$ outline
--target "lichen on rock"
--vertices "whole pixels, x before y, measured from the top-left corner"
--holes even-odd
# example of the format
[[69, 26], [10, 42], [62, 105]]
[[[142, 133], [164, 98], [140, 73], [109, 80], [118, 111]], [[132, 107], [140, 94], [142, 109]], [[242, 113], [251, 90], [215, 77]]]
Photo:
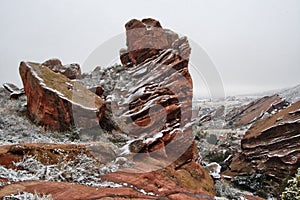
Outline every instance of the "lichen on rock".
[[101, 119], [103, 110], [105, 109], [105, 103], [100, 97], [91, 92], [80, 83], [75, 81], [72, 81], [64, 75], [54, 72], [47, 67], [41, 64], [29, 62], [21, 62], [19, 70], [21, 75], [27, 99], [27, 106], [30, 116], [36, 123], [45, 127], [46, 129], [64, 131], [72, 129], [76, 125], [79, 127], [92, 127], [97, 125]]

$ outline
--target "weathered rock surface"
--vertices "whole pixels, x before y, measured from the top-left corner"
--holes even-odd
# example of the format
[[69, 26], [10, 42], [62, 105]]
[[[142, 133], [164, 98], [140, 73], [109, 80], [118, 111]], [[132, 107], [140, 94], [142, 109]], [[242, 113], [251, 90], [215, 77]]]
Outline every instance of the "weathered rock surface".
[[42, 143], [27, 143], [10, 145], [6, 145], [0, 146], [0, 165], [10, 168], [14, 168], [13, 163], [18, 162], [22, 160], [24, 156], [33, 156], [40, 162], [47, 165], [52, 164], [56, 164], [60, 162], [71, 160], [80, 154], [85, 154], [92, 157], [95, 157], [99, 163], [106, 163], [111, 161], [115, 159], [116, 155], [116, 149], [114, 146], [103, 143], [97, 142], [99, 143], [79, 144], [64, 144]]
[[42, 194], [51, 194], [52, 198], [56, 200], [63, 200], [72, 199], [76, 200], [83, 199], [128, 199], [128, 197], [135, 199], [157, 199], [153, 197], [145, 195], [138, 192], [132, 188], [100, 188], [90, 187], [78, 184], [71, 183], [65, 182], [59, 182], [37, 181], [31, 181], [29, 182], [22, 182], [9, 185], [4, 187], [0, 192], [0, 198], [13, 194], [17, 193], [17, 191], [22, 192], [28, 192]]
[[146, 191], [141, 192], [138, 188], [131, 187], [113, 188], [99, 188], [91, 187], [65, 182], [56, 182], [34, 181], [29, 182], [23, 182], [17, 183], [4, 187], [0, 192], [0, 197], [7, 196], [11, 194], [26, 192], [41, 194], [50, 194], [56, 200], [63, 200], [70, 199], [74, 200], [85, 199], [117, 199], [121, 200], [130, 199], [142, 200], [147, 199], [158, 199], [177, 200], [181, 199], [198, 200], [211, 200], [215, 199], [212, 196], [203, 194], [194, 194], [182, 192], [176, 192], [176, 188], [172, 190], [176, 193], [171, 193], [167, 196], [161, 195], [157, 195], [150, 193], [147, 195]]
[[21, 96], [25, 94], [25, 93], [24, 89], [19, 89], [18, 87], [11, 83], [4, 83], [3, 86], [9, 93], [10, 91], [10, 98], [13, 99], [17, 99]]
[[[211, 179], [203, 169], [199, 165], [194, 162], [198, 155], [191, 129], [192, 103], [192, 80], [188, 70], [189, 55], [191, 50], [185, 37], [180, 38], [174, 33], [168, 30], [163, 29], [158, 21], [151, 19], [145, 19], [141, 21], [137, 20], [132, 20], [125, 25], [127, 37], [127, 50], [123, 50], [120, 57], [124, 66], [123, 73], [120, 74], [119, 79], [116, 83], [111, 97], [112, 113], [120, 129], [126, 133], [132, 140], [128, 142], [128, 147], [124, 149], [125, 154], [133, 155], [133, 169], [129, 169], [102, 177], [110, 181], [119, 182], [128, 181], [135, 185], [148, 191], [150, 186], [153, 185], [150, 191], [156, 194], [161, 194], [159, 187], [156, 187], [157, 177], [161, 177], [161, 181], [168, 177], [175, 177], [175, 182], [179, 183], [181, 189], [194, 188], [194, 192], [188, 192], [192, 198], [203, 195], [203, 189], [212, 194], [214, 190], [208, 185], [211, 185]], [[164, 191], [170, 194], [178, 187], [167, 182], [158, 184], [161, 185], [172, 186]], [[147, 184], [144, 180], [148, 180]]]
[[[129, 135], [134, 138], [140, 138], [141, 141], [146, 140], [137, 148], [132, 148], [137, 152], [152, 152], [161, 149], [158, 153], [163, 157], [167, 157], [174, 152], [180, 152], [180, 147], [174, 147], [181, 142], [181, 146], [187, 148], [192, 144], [192, 140], [190, 127], [184, 127], [191, 121], [192, 95], [192, 80], [188, 70], [189, 55], [191, 50], [185, 37], [180, 38], [174, 33], [161, 27], [160, 23], [152, 19], [145, 19], [141, 21], [137, 20], [132, 20], [125, 25], [127, 37], [127, 53], [121, 54], [121, 60], [125, 66], [125, 73], [122, 78], [126, 75], [129, 81], [123, 81], [116, 84], [112, 100], [112, 111], [119, 110], [114, 113], [121, 128]], [[173, 148], [167, 149], [165, 148], [167, 144], [171, 144], [172, 140]], [[123, 57], [127, 57], [125, 62]]]
[[[145, 167], [137, 168], [119, 168], [117, 172], [110, 172], [100, 175], [94, 174], [107, 186], [97, 187], [90, 187], [68, 182], [44, 182], [44, 178], [34, 181], [16, 182], [12, 180], [1, 179], [0, 183], [5, 186], [0, 189], [0, 197], [21, 192], [35, 192], [39, 194], [51, 194], [56, 199], [69, 199], [65, 195], [75, 191], [72, 195], [73, 199], [86, 199], [94, 197], [101, 198], [107, 197], [116, 198], [128, 198], [155, 199], [159, 198], [174, 199], [181, 197], [187, 196], [191, 199], [213, 199], [214, 189], [213, 181], [207, 172], [198, 164], [194, 162], [188, 162], [177, 166], [175, 163], [165, 168], [147, 173], [141, 171]], [[44, 168], [50, 170], [51, 166], [57, 164], [62, 167], [66, 162], [74, 160], [79, 155], [84, 154], [96, 160], [100, 170], [100, 164], [116, 161], [115, 163], [119, 163], [115, 157], [114, 148], [106, 144], [101, 143], [81, 144], [74, 144], [26, 143], [28, 144], [6, 145], [0, 147], [0, 165], [9, 168], [17, 170], [24, 170], [14, 163], [21, 162], [26, 157], [34, 156], [36, 160], [49, 167]], [[146, 164], [141, 162], [134, 166], [141, 166]], [[158, 164], [159, 160], [152, 160]], [[9, 181], [9, 185], [5, 184]], [[31, 172], [33, 174], [34, 168]], [[46, 171], [44, 173], [51, 173]]]
[[124, 65], [130, 62], [134, 64], [139, 64], [143, 62], [148, 58], [150, 58], [160, 53], [161, 50], [167, 49], [171, 47], [173, 42], [179, 38], [177, 34], [167, 29], [163, 29], [159, 22], [153, 19], [149, 18], [141, 21], [134, 19], [128, 22], [125, 26], [126, 30], [127, 42], [127, 50], [122, 50], [121, 55], [121, 60]]
[[271, 96], [266, 96], [262, 98], [255, 100], [250, 103], [246, 105], [244, 105], [238, 108], [235, 108], [228, 113], [226, 114], [225, 119], [229, 125], [230, 126], [240, 127], [243, 126], [250, 124], [261, 118], [266, 112], [271, 113], [273, 112], [271, 111], [277, 111], [287, 106], [288, 104], [289, 103], [284, 100], [282, 100], [278, 95], [275, 95]]
[[280, 184], [285, 178], [295, 174], [300, 165], [300, 100], [287, 108], [267, 118], [258, 121], [252, 125], [245, 135], [241, 142], [242, 152], [234, 158], [230, 166], [232, 173], [236, 175], [249, 175], [255, 173], [260, 173], [265, 175]]
[[201, 108], [196, 109], [198, 110], [193, 110], [193, 121], [201, 126], [203, 123], [211, 121], [224, 120], [225, 116], [225, 107], [226, 106], [222, 105], [216, 108], [208, 109], [204, 108], [202, 111]]
[[31, 119], [27, 117], [28, 113], [26, 103], [27, 105], [27, 100], [26, 95], [22, 95], [17, 99], [10, 99], [10, 92], [0, 86], [0, 144], [2, 145], [16, 143], [25, 143], [27, 142], [32, 143], [37, 142], [46, 143], [69, 143], [74, 142], [74, 140], [78, 139], [78, 133], [75, 131], [69, 131], [62, 133], [56, 131], [52, 131], [46, 130], [42, 127], [32, 123]]
[[[191, 127], [192, 89], [192, 80], [188, 70], [188, 64], [190, 48], [186, 37], [180, 38], [173, 32], [163, 29], [158, 21], [151, 19], [145, 19], [141, 21], [134, 20], [126, 24], [128, 50], [120, 56], [124, 65], [105, 70], [98, 69], [92, 73], [103, 72], [102, 76], [108, 76], [107, 72], [114, 69], [118, 72], [112, 77], [113, 87], [109, 85], [94, 85], [88, 90], [81, 84], [76, 81], [71, 81], [61, 70], [62, 63], [56, 59], [47, 61], [42, 64], [27, 62], [22, 62], [20, 66], [20, 72], [27, 98], [27, 107], [31, 118], [48, 129], [59, 130], [69, 130], [75, 125], [86, 127], [105, 126], [106, 132], [102, 135], [108, 135], [115, 140], [106, 139], [105, 144], [100, 142], [79, 144], [65, 144], [25, 143], [0, 146], [0, 173], [5, 174], [0, 179], [0, 198], [15, 193], [25, 192], [43, 194], [51, 194], [54, 199], [197, 199], [214, 199], [214, 183], [208, 172], [195, 162], [198, 157], [198, 152], [195, 145]], [[116, 147], [119, 143], [118, 138], [125, 139], [120, 150]], [[135, 29], [137, 27], [143, 28], [142, 32]], [[106, 101], [102, 100], [99, 96], [103, 97]], [[110, 122], [113, 126], [108, 128]], [[13, 172], [9, 177], [8, 172]], [[111, 141], [117, 141], [114, 145]]]
[[47, 67], [53, 71], [57, 73], [59, 73], [64, 75], [70, 79], [80, 79], [81, 77], [81, 69], [79, 65], [80, 64], [72, 63], [74, 64], [63, 65], [61, 61], [58, 59], [51, 59], [46, 61], [45, 61], [42, 65]]
[[38, 124], [43, 126], [47, 129], [63, 131], [70, 130], [73, 126], [84, 127], [92, 127], [98, 125], [98, 120], [101, 120], [102, 114], [105, 107], [104, 101], [98, 96], [86, 89], [80, 82], [72, 81], [65, 76], [54, 72], [42, 64], [27, 62], [21, 62], [19, 70], [23, 82], [24, 88], [27, 98], [27, 107], [31, 118]]
[[196, 199], [199, 197], [210, 199], [212, 198], [212, 194], [214, 194], [214, 189], [213, 182], [211, 178], [207, 172], [198, 164], [194, 162], [191, 162], [178, 167], [174, 164], [162, 169], [155, 171], [147, 173], [131, 173], [139, 169], [123, 169], [119, 172], [111, 173], [101, 176], [101, 179], [117, 183], [122, 183], [126, 182], [128, 185], [132, 185], [145, 191], [149, 194], [150, 193], [155, 194], [155, 196], [163, 196], [167, 197], [173, 194], [181, 193], [181, 195], [185, 194], [192, 199]]

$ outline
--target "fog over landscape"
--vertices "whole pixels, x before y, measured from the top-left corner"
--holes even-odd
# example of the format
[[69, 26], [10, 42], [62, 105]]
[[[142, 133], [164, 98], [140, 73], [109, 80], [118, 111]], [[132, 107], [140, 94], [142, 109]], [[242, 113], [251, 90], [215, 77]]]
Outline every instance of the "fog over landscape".
[[[251, 93], [280, 88], [291, 87], [299, 84], [300, 42], [300, 2], [296, 0], [281, 1], [277, 0], [270, 0], [262, 1], [256, 0], [239, 1], [235, 0], [219, 1], [145, 1], [100, 1], [93, 0], [89, 1], [48, 1], [38, 1], [34, 0], [22, 1], [2, 1], [0, 8], [0, 24], [1, 28], [0, 39], [0, 60], [1, 72], [0, 77], [1, 83], [10, 82], [22, 86], [18, 71], [19, 64], [22, 60], [42, 62], [50, 58], [59, 58], [65, 63], [78, 63], [82, 65], [93, 51], [102, 44], [113, 37], [124, 33], [124, 23], [133, 18], [153, 17], [160, 20], [163, 26], [185, 35], [204, 50], [215, 67], [223, 83], [226, 95]], [[203, 87], [198, 86], [204, 84], [192, 70], [196, 95], [203, 96]], [[97, 66], [83, 66], [82, 70], [87, 73]], [[203, 66], [199, 66], [191, 60], [194, 67], [201, 70]], [[119, 49], [114, 49], [114, 56], [118, 57]], [[124, 43], [120, 43], [120, 47], [124, 47]]]

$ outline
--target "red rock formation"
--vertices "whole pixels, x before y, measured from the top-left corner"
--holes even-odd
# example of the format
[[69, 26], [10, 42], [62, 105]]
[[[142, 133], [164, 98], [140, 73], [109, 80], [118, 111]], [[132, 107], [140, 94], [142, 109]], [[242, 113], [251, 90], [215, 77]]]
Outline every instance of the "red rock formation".
[[177, 200], [181, 199], [196, 200], [211, 200], [215, 199], [210, 195], [206, 194], [197, 194], [185, 192], [181, 192], [173, 188], [172, 190], [174, 193], [163, 195], [151, 193], [147, 194], [145, 191], [141, 192], [138, 188], [128, 185], [128, 187], [114, 188], [100, 188], [90, 187], [72, 183], [62, 182], [31, 181], [27, 182], [21, 182], [9, 185], [4, 187], [0, 191], [0, 198], [7, 196], [11, 194], [16, 194], [26, 192], [41, 194], [51, 194], [52, 198], [56, 200], [68, 200], [97, 199], [116, 199], [120, 200], [133, 199], [139, 200], [152, 199], [160, 199]]
[[126, 199], [131, 198], [143, 200], [144, 199], [156, 199], [156, 196], [151, 197], [138, 192], [133, 188], [100, 188], [90, 187], [82, 185], [72, 183], [64, 182], [59, 182], [37, 181], [31, 181], [27, 182], [22, 182], [9, 185], [0, 190], [0, 198], [7, 196], [11, 194], [16, 194], [24, 192], [29, 192], [35, 194], [35, 193], [40, 194], [51, 194], [52, 198], [56, 200], [73, 200], [94, 199]]
[[[191, 199], [213, 199], [214, 189], [213, 180], [205, 170], [198, 164], [194, 162], [182, 163], [180, 166], [178, 162], [159, 170], [146, 173], [140, 172], [146, 167], [134, 168], [121, 168], [119, 171], [100, 176], [101, 180], [119, 184], [118, 188], [101, 187], [99, 188], [83, 186], [78, 184], [62, 182], [58, 183], [56, 182], [32, 181], [15, 183], [10, 180], [0, 180], [3, 183], [10, 181], [10, 184], [0, 189], [0, 198], [6, 195], [13, 194], [20, 192], [30, 192], [44, 194], [51, 194], [56, 199], [70, 199], [65, 194], [69, 194], [73, 192], [72, 199], [101, 198], [107, 197], [118, 198], [126, 198], [157, 199], [157, 197], [163, 198], [176, 199], [175, 197], [183, 197], [186, 195]], [[35, 156], [35, 159], [46, 165], [51, 165], [71, 160], [80, 154], [85, 154], [91, 157], [96, 158], [99, 163], [105, 163], [114, 159], [115, 155], [114, 153], [115, 149], [109, 145], [101, 143], [81, 144], [55, 144], [30, 143], [26, 144], [6, 145], [0, 147], [0, 165], [9, 168], [19, 169], [12, 163], [21, 161], [26, 156]], [[147, 164], [142, 162], [136, 163], [136, 167]], [[152, 159], [157, 165], [161, 161]], [[97, 150], [102, 151], [97, 155]]]
[[246, 105], [244, 105], [238, 108], [235, 108], [232, 110], [227, 114], [226, 115], [225, 119], [229, 125], [237, 126], [238, 127], [247, 125], [252, 123], [261, 118], [265, 112], [269, 112], [270, 114], [273, 110], [278, 109], [278, 110], [288, 105], [286, 101], [281, 99], [278, 95], [275, 95], [271, 96], [266, 96], [262, 98], [256, 100]]
[[104, 91], [104, 89], [100, 86], [96, 86], [98, 87], [89, 88], [90, 91], [101, 97]]
[[11, 83], [4, 83], [3, 86], [9, 93], [10, 91], [10, 98], [13, 99], [19, 99], [17, 98], [25, 94], [24, 89], [19, 89], [18, 87]]
[[[117, 94], [122, 101], [115, 100], [117, 103], [118, 117], [122, 119], [118, 123], [131, 137], [139, 137], [146, 133], [145, 137], [131, 145], [135, 152], [151, 152], [161, 148], [165, 148], [159, 154], [164, 157], [169, 156], [173, 153], [182, 151], [181, 154], [184, 152], [183, 147], [187, 149], [192, 143], [191, 131], [186, 128], [183, 132], [183, 127], [191, 121], [192, 110], [192, 80], [188, 70], [189, 55], [191, 50], [186, 37], [178, 38], [177, 34], [162, 28], [158, 21], [151, 19], [145, 19], [141, 21], [137, 20], [132, 20], [125, 25], [127, 37], [127, 52], [121, 55], [121, 62], [126, 65], [126, 72], [130, 77], [130, 81], [124, 88], [130, 88], [125, 91], [120, 88], [116, 87]], [[154, 138], [147, 140], [150, 142], [141, 142], [148, 138]], [[174, 145], [169, 145], [169, 149], [165, 147], [168, 143]], [[181, 144], [175, 148], [177, 142]], [[186, 140], [177, 138], [190, 138]]]
[[43, 65], [29, 62], [21, 62], [19, 70], [23, 82], [24, 88], [27, 98], [27, 107], [31, 118], [38, 124], [42, 125], [47, 129], [63, 131], [71, 129], [74, 125], [81, 127], [88, 127], [97, 126], [99, 120], [101, 120], [102, 115], [105, 105], [103, 100], [98, 96], [88, 90], [80, 83], [72, 81], [65, 76], [54, 72]]
[[[130, 77], [128, 82], [121, 82], [117, 84], [112, 94], [111, 109], [120, 130], [128, 135], [130, 141], [124, 150], [122, 156], [133, 157], [132, 168], [121, 168], [116, 172], [100, 176], [101, 180], [105, 180], [120, 184], [119, 188], [102, 187], [98, 189], [77, 184], [36, 181], [30, 182], [16, 183], [3, 187], [0, 191], [0, 197], [10, 194], [24, 191], [29, 192], [52, 194], [55, 199], [96, 199], [100, 198], [121, 199], [125, 198], [150, 199], [214, 199], [214, 184], [212, 179], [209, 175], [196, 161], [198, 153], [194, 141], [190, 124], [192, 104], [192, 80], [188, 70], [190, 48], [186, 37], [178, 38], [177, 34], [161, 28], [159, 21], [151, 19], [145, 19], [141, 21], [133, 20], [126, 24], [128, 51], [121, 55], [121, 59], [126, 68], [125, 73]], [[70, 107], [74, 102], [70, 100], [70, 92], [74, 86], [74, 82], [70, 82], [67, 78], [50, 70], [42, 65], [22, 62], [20, 67], [20, 71], [28, 100], [28, 109], [32, 118], [37, 119], [39, 123], [49, 127], [54, 127], [60, 130], [68, 128], [74, 121]], [[2, 164], [8, 167], [12, 167], [12, 161], [20, 159], [26, 154], [32, 155], [33, 151], [25, 145], [7, 147], [3, 150], [2, 157], [8, 156], [8, 162]], [[52, 157], [51, 151], [53, 147], [48, 148], [36, 146], [34, 152], [43, 157]], [[87, 149], [86, 145], [76, 147], [90, 156], [97, 157], [97, 154], [90, 154], [85, 151], [96, 152], [91, 148]], [[102, 100], [98, 97], [92, 111], [100, 109], [104, 107]], [[76, 154], [74, 147], [66, 145], [66, 154]], [[56, 102], [56, 108], [49, 107], [48, 102]], [[61, 64], [53, 61], [52, 65]], [[105, 116], [107, 121], [113, 119]], [[91, 94], [84, 90], [83, 94]], [[65, 149], [56, 145], [55, 149], [60, 148]], [[91, 106], [83, 104], [85, 108]], [[136, 31], [137, 27], [143, 29]], [[77, 105], [84, 102], [76, 102]]]
[[158, 21], [148, 18], [141, 21], [134, 19], [130, 21], [125, 25], [127, 38], [127, 50], [124, 52], [122, 52], [121, 59], [122, 63], [126, 65], [129, 61], [134, 64], [139, 64], [147, 59], [159, 54], [161, 50], [167, 49], [171, 47], [173, 42], [178, 39], [178, 35], [170, 30], [163, 29]]
[[263, 119], [254, 123], [246, 133], [241, 142], [242, 152], [234, 158], [230, 166], [232, 172], [237, 175], [242, 175], [254, 173], [263, 173], [278, 182], [282, 182], [285, 178], [295, 174], [300, 165], [300, 100], [287, 108], [282, 110], [279, 112], [268, 118]]
[[196, 199], [198, 195], [210, 199], [214, 193], [214, 185], [212, 179], [206, 171], [198, 164], [194, 162], [189, 163], [176, 168], [175, 164], [171, 165], [166, 168], [151, 172], [147, 173], [133, 173], [136, 169], [122, 169], [123, 171], [108, 174], [100, 177], [101, 179], [118, 183], [122, 183], [126, 182], [127, 184], [143, 190], [147, 193], [152, 193], [157, 195], [155, 196], [169, 196], [173, 194], [180, 193], [186, 194], [193, 199]]
[[57, 73], [63, 74], [64, 75], [70, 79], [80, 79], [81, 77], [81, 69], [79, 65], [74, 63], [75, 64], [62, 65], [61, 61], [58, 59], [52, 59], [48, 60], [41, 64], [47, 67], [53, 71]]
[[126, 69], [125, 74], [130, 77], [129, 81], [117, 84], [113, 94], [112, 109], [120, 127], [133, 141], [128, 145], [128, 149], [133, 155], [133, 167], [129, 169], [123, 169], [118, 172], [105, 175], [101, 179], [120, 183], [124, 182], [146, 191], [173, 199], [184, 198], [210, 198], [214, 192], [212, 179], [202, 167], [194, 162], [198, 155], [190, 125], [192, 113], [192, 80], [188, 70], [189, 55], [191, 50], [186, 37], [180, 38], [169, 30], [162, 29], [160, 23], [152, 19], [146, 19], [141, 21], [132, 20], [126, 24], [128, 52], [121, 55], [121, 59]]

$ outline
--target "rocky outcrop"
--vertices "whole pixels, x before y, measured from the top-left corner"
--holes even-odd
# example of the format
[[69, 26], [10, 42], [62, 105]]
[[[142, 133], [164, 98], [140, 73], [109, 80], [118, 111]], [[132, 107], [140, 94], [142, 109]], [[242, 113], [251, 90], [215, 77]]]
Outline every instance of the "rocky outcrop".
[[161, 50], [170, 49], [173, 43], [173, 42], [179, 38], [177, 34], [169, 30], [163, 29], [159, 22], [153, 19], [149, 18], [141, 21], [134, 19], [128, 22], [125, 26], [126, 30], [127, 42], [127, 49], [121, 51], [121, 60], [123, 64], [131, 63], [134, 64], [139, 64], [143, 62], [147, 59], [159, 54]]
[[142, 189], [136, 188], [133, 186], [129, 185], [126, 187], [117, 187], [97, 188], [93, 187], [85, 186], [78, 184], [63, 182], [29, 181], [31, 182], [21, 182], [9, 185], [4, 187], [0, 192], [0, 197], [4, 197], [12, 194], [16, 194], [24, 192], [29, 192], [35, 194], [50, 194], [53, 199], [58, 200], [62, 200], [71, 199], [75, 200], [88, 199], [116, 199], [120, 200], [133, 199], [139, 200], [152, 199], [160, 199], [177, 200], [181, 199], [196, 200], [211, 200], [215, 199], [211, 196], [206, 194], [195, 194], [186, 192], [182, 192], [178, 189], [172, 189], [172, 193], [164, 195], [156, 194], [150, 192], [148, 193]]
[[20, 193], [24, 192], [28, 192], [36, 194], [50, 194], [53, 199], [58, 200], [62, 200], [71, 199], [75, 200], [84, 199], [128, 199], [128, 197], [141, 200], [146, 199], [155, 199], [155, 197], [149, 197], [136, 191], [135, 189], [131, 188], [100, 188], [90, 187], [78, 184], [71, 183], [65, 182], [59, 182], [37, 181], [31, 181], [29, 182], [21, 182], [9, 185], [4, 187], [0, 192], [0, 198], [13, 194], [17, 194], [17, 190]]
[[[191, 127], [192, 103], [192, 80], [188, 70], [189, 55], [191, 50], [185, 37], [180, 38], [173, 32], [163, 29], [158, 21], [151, 19], [141, 20], [132, 20], [125, 25], [127, 38], [127, 50], [122, 50], [120, 57], [124, 67], [116, 67], [116, 72], [119, 76], [109, 75], [115, 77], [114, 89], [109, 94], [105, 94], [107, 100], [111, 105], [112, 118], [116, 123], [119, 129], [129, 137], [127, 144], [121, 148], [121, 154], [133, 160], [132, 168], [104, 176], [103, 179], [115, 182], [129, 182], [139, 188], [149, 192], [149, 185], [153, 185], [150, 191], [156, 194], [167, 196], [173, 192], [177, 187], [169, 182], [155, 184], [159, 176], [162, 181], [167, 177], [177, 177], [175, 181], [183, 188], [195, 188], [194, 192], [186, 191], [192, 198], [204, 194], [203, 189], [212, 194], [212, 180], [200, 166], [193, 161], [199, 156], [195, 145]], [[172, 186], [162, 193], [161, 185]], [[113, 68], [102, 72], [106, 77], [108, 72], [112, 73]], [[144, 181], [148, 180], [147, 185]], [[211, 188], [207, 190], [202, 188]]]
[[72, 63], [74, 64], [63, 65], [61, 61], [58, 59], [51, 59], [46, 61], [45, 61], [42, 65], [47, 67], [53, 71], [54, 72], [59, 73], [64, 75], [70, 79], [80, 79], [81, 77], [81, 69], [79, 65], [80, 64]]
[[282, 183], [285, 178], [295, 174], [300, 165], [300, 100], [287, 108], [269, 117], [256, 122], [251, 127], [246, 133], [241, 142], [242, 152], [235, 157], [230, 165], [231, 171], [236, 175], [248, 175], [254, 173], [262, 173], [276, 182]]
[[[175, 147], [178, 149], [172, 149], [176, 143], [181, 141], [181, 146], [187, 149], [192, 143], [191, 132], [187, 126], [191, 119], [192, 97], [192, 80], [188, 70], [189, 55], [191, 50], [185, 37], [180, 38], [173, 32], [162, 28], [159, 22], [152, 19], [145, 19], [141, 21], [137, 20], [132, 20], [125, 25], [127, 38], [127, 50], [121, 52], [121, 60], [125, 67], [125, 72], [121, 78], [123, 81], [117, 83], [113, 92], [112, 105], [112, 110], [121, 128], [129, 135], [133, 138], [140, 138], [133, 143], [142, 145], [131, 145], [129, 149], [134, 149], [135, 153], [145, 152], [153, 152], [161, 148], [160, 156], [167, 157], [176, 152], [180, 152], [180, 147]], [[170, 149], [164, 148], [169, 144]], [[126, 75], [128, 81], [124, 81]], [[188, 139], [179, 139], [180, 138], [190, 138]], [[182, 150], [181, 154], [185, 151]]]
[[[159, 170], [146, 173], [139, 171], [143, 168], [125, 167], [121, 167], [126, 160], [116, 157], [115, 153], [116, 149], [112, 146], [103, 143], [75, 144], [27, 143], [28, 144], [6, 145], [0, 147], [0, 166], [8, 169], [21, 170], [19, 173], [14, 173], [9, 176], [0, 178], [0, 183], [3, 187], [0, 190], [0, 198], [12, 194], [27, 192], [42, 194], [51, 194], [54, 199], [71, 199], [66, 194], [72, 194], [72, 199], [106, 198], [104, 197], [119, 198], [126, 198], [155, 199], [159, 198], [174, 199], [185, 197], [189, 197], [189, 199], [213, 199], [214, 189], [213, 181], [207, 172], [197, 163], [191, 162], [178, 166], [175, 163], [165, 168]], [[101, 182], [98, 187], [89, 187], [83, 184], [81, 176], [85, 173], [89, 173], [91, 169], [95, 170], [92, 175]], [[27, 173], [23, 170], [29, 170], [31, 175], [36, 176], [35, 181], [29, 180], [21, 182], [16, 181], [19, 177], [13, 177]], [[83, 154], [96, 161], [87, 163], [83, 162], [83, 166], [80, 165], [79, 161], [75, 161], [77, 156]], [[64, 181], [60, 182], [55, 182], [51, 170], [55, 165], [60, 169], [58, 178]], [[112, 163], [114, 163], [116, 172], [104, 170]], [[35, 160], [44, 169], [38, 169], [33, 163]], [[26, 162], [29, 168], [24, 165], [17, 164]], [[76, 176], [79, 172], [79, 179], [71, 178]], [[87, 179], [87, 183], [91, 184], [93, 180]], [[145, 163], [140, 163], [135, 166], [140, 166], [145, 165]], [[74, 166], [67, 167], [71, 162]], [[26, 157], [30, 159], [30, 162], [26, 161]], [[3, 169], [4, 168], [0, 168], [0, 175]], [[96, 165], [92, 169], [91, 165]], [[81, 186], [77, 181], [81, 181]], [[79, 169], [84, 171], [75, 171]], [[106, 166], [100, 165], [105, 163]], [[67, 176], [71, 173], [71, 177]], [[51, 180], [51, 182], [44, 182]]]
[[121, 148], [123, 155], [133, 160], [132, 167], [113, 173], [102, 176], [101, 179], [119, 183], [125, 182], [152, 194], [172, 199], [183, 198], [210, 198], [214, 192], [212, 179], [202, 167], [194, 161], [199, 156], [195, 145], [191, 127], [193, 85], [188, 69], [189, 54], [191, 50], [185, 37], [180, 38], [173, 32], [163, 29], [158, 21], [151, 19], [141, 20], [132, 20], [125, 25], [127, 38], [127, 50], [123, 50], [120, 57], [124, 67], [112, 92], [107, 98], [111, 103], [111, 110], [115, 120], [121, 130], [130, 138], [126, 145]]
[[75, 126], [86, 128], [97, 126], [100, 119], [101, 121], [102, 114], [105, 107], [104, 101], [98, 96], [86, 89], [80, 82], [72, 81], [65, 76], [54, 72], [42, 64], [27, 62], [21, 62], [19, 70], [23, 82], [24, 88], [27, 98], [27, 106], [30, 116], [36, 123], [45, 127], [46, 129], [63, 131], [68, 130]]
[[277, 95], [272, 95], [274, 96], [266, 96], [259, 99], [253, 101], [246, 105], [244, 105], [240, 107], [232, 109], [229, 113], [226, 114], [225, 119], [228, 125], [231, 126], [239, 127], [244, 126], [250, 124], [263, 117], [264, 114], [267, 113], [271, 114], [273, 111], [276, 112], [281, 109], [289, 105], [290, 104], [286, 101], [282, 99]]
[[[186, 37], [179, 38], [177, 34], [162, 28], [158, 21], [151, 19], [133, 20], [126, 24], [127, 42], [127, 49], [122, 51], [120, 57], [123, 65], [104, 70], [98, 69], [93, 73], [101, 72], [103, 77], [113, 77], [113, 88], [109, 85], [94, 84], [89, 90], [77, 81], [72, 81], [63, 74], [59, 67], [63, 64], [58, 60], [51, 60], [41, 64], [26, 62], [22, 62], [20, 66], [20, 72], [27, 98], [27, 107], [31, 118], [48, 129], [61, 130], [69, 130], [74, 124], [90, 128], [99, 124], [105, 130], [104, 134], [106, 145], [99, 142], [80, 144], [26, 144], [8, 145], [0, 147], [0, 172], [25, 175], [31, 176], [26, 180], [4, 176], [0, 179], [0, 197], [15, 193], [24, 192], [43, 194], [51, 194], [54, 199], [126, 199], [130, 198], [143, 199], [214, 199], [214, 183], [208, 172], [197, 163], [198, 153], [192, 133], [191, 124], [193, 84], [188, 68], [189, 55], [191, 50]], [[118, 72], [113, 76], [104, 74], [114, 70]]]
[[204, 199], [211, 199], [214, 192], [214, 187], [213, 182], [211, 178], [207, 172], [198, 164], [194, 162], [191, 162], [182, 166], [178, 167], [174, 164], [162, 169], [155, 171], [147, 173], [131, 173], [138, 169], [122, 169], [122, 171], [108, 174], [100, 177], [104, 180], [117, 183], [122, 183], [126, 182], [128, 185], [132, 185], [139, 189], [144, 190], [148, 194], [154, 194], [154, 196], [162, 196], [169, 197], [170, 195], [177, 194], [190, 196], [191, 199], [197, 199], [197, 197], [201, 197]]
[[21, 96], [25, 94], [25, 93], [24, 89], [19, 89], [18, 87], [11, 83], [4, 83], [3, 86], [9, 93], [10, 91], [10, 98], [13, 99], [17, 99]]

